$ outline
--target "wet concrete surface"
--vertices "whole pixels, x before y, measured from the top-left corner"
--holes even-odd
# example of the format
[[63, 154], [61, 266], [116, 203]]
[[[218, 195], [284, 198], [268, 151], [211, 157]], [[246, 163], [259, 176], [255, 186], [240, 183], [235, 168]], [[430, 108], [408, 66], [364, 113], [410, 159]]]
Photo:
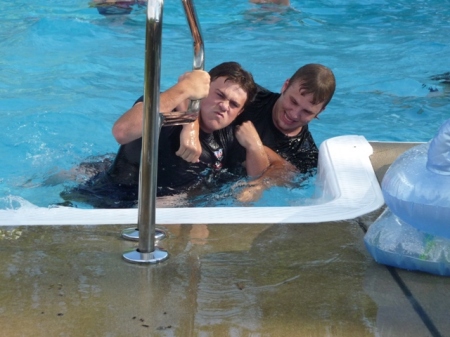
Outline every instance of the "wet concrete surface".
[[123, 261], [122, 254], [138, 244], [119, 238], [123, 226], [39, 226], [1, 229], [0, 252], [0, 324], [3, 336], [396, 336], [449, 336], [448, 310], [450, 305], [450, 279], [443, 277], [395, 270], [436, 328], [434, 332], [387, 268], [375, 263], [363, 245], [364, 223], [373, 221], [374, 214], [356, 220], [334, 223], [286, 225], [174, 225], [162, 227], [169, 236], [158, 244], [169, 252], [169, 259], [156, 265], [136, 265]]

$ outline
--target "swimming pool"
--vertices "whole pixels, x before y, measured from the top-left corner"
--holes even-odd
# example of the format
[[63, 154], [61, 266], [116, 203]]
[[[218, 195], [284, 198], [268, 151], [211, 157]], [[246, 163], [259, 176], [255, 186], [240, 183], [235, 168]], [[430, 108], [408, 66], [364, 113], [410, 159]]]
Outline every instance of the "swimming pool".
[[[450, 114], [450, 90], [445, 84], [431, 80], [430, 76], [450, 71], [447, 33], [450, 25], [450, 9], [447, 1], [398, 1], [394, 4], [384, 1], [291, 1], [291, 7], [263, 6], [240, 1], [229, 2], [197, 0], [195, 4], [204, 37], [207, 69], [223, 61], [236, 60], [253, 73], [257, 82], [275, 91], [279, 91], [283, 82], [302, 64], [314, 62], [322, 63], [334, 70], [337, 81], [337, 91], [326, 111], [310, 127], [318, 144], [331, 137], [347, 134], [363, 135], [370, 140], [405, 141], [426, 141], [432, 138], [440, 125]], [[40, 183], [50, 174], [73, 167], [88, 157], [117, 152], [118, 147], [111, 135], [111, 127], [116, 118], [127, 109], [142, 92], [145, 24], [145, 10], [137, 8], [128, 15], [103, 17], [85, 0], [31, 3], [17, 0], [13, 6], [0, 1], [3, 17], [0, 38], [0, 120], [4, 133], [0, 145], [2, 161], [0, 169], [0, 208], [11, 208], [24, 201], [20, 197], [42, 207], [59, 200], [60, 185], [43, 187]], [[181, 4], [176, 1], [167, 1], [164, 8], [163, 47], [161, 78], [163, 90], [175, 82], [179, 74], [192, 68], [192, 41]]]

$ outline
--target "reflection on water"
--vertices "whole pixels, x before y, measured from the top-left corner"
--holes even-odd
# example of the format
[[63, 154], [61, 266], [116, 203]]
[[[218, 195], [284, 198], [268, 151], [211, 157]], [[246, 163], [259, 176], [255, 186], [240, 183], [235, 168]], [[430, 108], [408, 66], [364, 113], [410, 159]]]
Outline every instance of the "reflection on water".
[[289, 336], [372, 336], [374, 329], [374, 320], [376, 309], [369, 297], [362, 291], [360, 278], [364, 273], [366, 261], [361, 246], [352, 244], [356, 236], [361, 235], [346, 226], [342, 226], [338, 236], [336, 232], [327, 234], [330, 225], [336, 228], [336, 224], [322, 224], [320, 230], [314, 226], [283, 225], [270, 226], [259, 232], [255, 232], [253, 237], [245, 236], [243, 240], [251, 240], [250, 250], [216, 252], [207, 254], [201, 257], [201, 275], [198, 291], [196, 323], [202, 333], [208, 334], [219, 330], [230, 333], [248, 334], [256, 331]]
[[251, 180], [244, 178], [236, 177], [233, 179], [229, 179], [222, 181], [217, 181], [212, 184], [203, 186], [197, 190], [190, 191], [188, 195], [189, 201], [188, 205], [192, 207], [212, 207], [216, 206], [229, 207], [256, 206], [255, 207], [293, 206], [310, 205], [314, 202], [313, 197], [316, 192], [316, 189], [321, 187], [316, 185], [316, 175], [304, 174], [306, 175], [299, 174], [289, 182], [290, 183], [283, 186], [274, 186], [264, 191], [258, 200], [250, 202], [241, 201], [242, 193], [248, 188], [252, 186]]
[[22, 234], [22, 230], [19, 228], [12, 228], [10, 229], [0, 228], [0, 240], [16, 240], [20, 238]]
[[173, 336], [234, 335], [327, 336], [372, 336], [377, 309], [363, 291], [361, 282], [368, 260], [364, 255], [362, 246], [353, 242], [361, 235], [347, 224], [322, 224], [320, 230], [315, 225], [218, 225], [214, 226], [198, 225], [166, 226], [168, 237], [160, 243], [170, 254], [169, 260], [155, 266], [141, 266], [129, 264], [121, 260], [121, 253], [136, 245], [119, 238], [120, 226], [27, 227], [21, 229], [22, 235], [16, 240], [3, 240], [0, 252], [0, 306], [2, 329], [10, 336], [15, 336], [14, 330], [24, 334], [33, 330], [33, 336], [47, 336], [49, 331], [55, 334], [84, 335], [139, 335], [143, 333], [169, 333]]
[[[26, 227], [2, 230], [0, 257], [0, 320], [2, 331], [8, 336], [28, 335], [32, 332], [33, 336], [64, 335], [86, 336], [91, 335], [150, 335], [163, 333], [171, 336], [230, 335], [312, 336], [355, 337], [368, 336], [397, 337], [402, 336], [415, 337], [430, 335], [423, 321], [386, 268], [375, 263], [366, 251], [362, 241], [364, 233], [356, 222], [350, 222], [298, 225], [173, 225], [165, 227], [168, 237], [159, 243], [169, 254], [169, 259], [155, 266], [142, 266], [126, 263], [120, 257], [137, 244], [120, 239], [121, 226], [62, 226]], [[404, 283], [439, 331], [448, 331], [447, 306], [449, 280], [431, 275], [399, 271]]]

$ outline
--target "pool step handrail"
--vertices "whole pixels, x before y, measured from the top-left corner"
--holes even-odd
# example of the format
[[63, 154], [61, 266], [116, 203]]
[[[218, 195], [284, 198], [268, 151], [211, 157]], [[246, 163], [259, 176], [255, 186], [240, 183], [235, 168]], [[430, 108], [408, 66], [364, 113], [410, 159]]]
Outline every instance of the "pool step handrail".
[[[193, 40], [193, 48], [194, 52], [193, 65], [193, 70], [204, 70], [204, 63], [205, 59], [204, 52], [204, 46], [199, 24], [196, 13], [193, 3], [193, 0], [182, 0], [183, 5]], [[190, 102], [187, 113], [190, 114], [196, 114], [198, 118], [198, 115], [200, 108], [200, 100], [195, 100]]]
[[[193, 3], [193, 0], [180, 0], [182, 1], [186, 16], [190, 29], [193, 40], [193, 49], [194, 53], [193, 64], [193, 70], [204, 70], [205, 55], [204, 50], [204, 46], [199, 23]], [[161, 125], [164, 126], [179, 125], [194, 122], [198, 117], [200, 109], [200, 100], [192, 100], [189, 104], [187, 111], [179, 112], [180, 111], [165, 112], [161, 112]]]
[[149, 0], [147, 6], [146, 34], [145, 55], [144, 88], [144, 101], [142, 147], [140, 168], [139, 185], [138, 214], [139, 243], [137, 249], [124, 253], [123, 257], [126, 262], [145, 264], [160, 262], [168, 258], [168, 253], [155, 246], [155, 219], [157, 180], [158, 158], [158, 151], [160, 127], [160, 116], [158, 112], [159, 108], [162, 32], [163, 0]]

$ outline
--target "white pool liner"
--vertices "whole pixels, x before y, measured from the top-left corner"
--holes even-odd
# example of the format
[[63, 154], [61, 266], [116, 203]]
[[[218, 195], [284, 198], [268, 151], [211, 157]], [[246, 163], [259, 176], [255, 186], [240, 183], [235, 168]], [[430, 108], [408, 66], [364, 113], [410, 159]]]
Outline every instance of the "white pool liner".
[[[382, 206], [384, 202], [381, 190], [369, 158], [374, 151], [367, 140], [361, 136], [350, 135], [332, 138], [323, 142], [319, 151], [319, 165], [316, 183], [321, 193], [311, 200], [312, 205], [285, 207], [238, 207], [156, 208], [156, 224], [219, 224], [248, 223], [260, 224], [267, 223], [316, 223], [352, 219], [375, 210]], [[40, 208], [25, 207], [17, 210], [0, 210], [0, 226], [37, 225], [82, 225], [137, 224], [138, 214], [138, 209], [81, 209], [68, 207]]]

